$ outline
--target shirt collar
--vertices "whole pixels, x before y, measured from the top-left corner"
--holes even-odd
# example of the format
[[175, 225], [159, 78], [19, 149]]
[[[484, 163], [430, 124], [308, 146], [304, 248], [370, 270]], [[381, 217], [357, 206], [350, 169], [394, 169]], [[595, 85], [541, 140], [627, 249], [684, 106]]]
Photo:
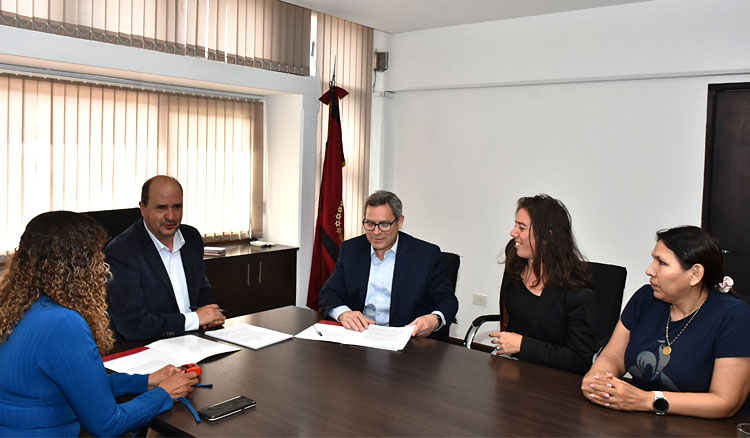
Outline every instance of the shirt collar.
[[[384, 258], [388, 256], [388, 254], [392, 252], [395, 256], [397, 252], [398, 243], [400, 235], [397, 235], [397, 238], [392, 247], [385, 253]], [[375, 257], [375, 251], [371, 244], [370, 249], [371, 257]]]
[[[173, 237], [173, 249], [170, 253], [175, 253], [179, 251], [184, 245], [185, 241], [180, 229], [178, 228], [176, 232]], [[159, 252], [166, 249], [169, 253], [169, 248], [157, 239], [150, 230], [149, 230], [144, 221], [143, 223], [146, 230], [150, 238]]]

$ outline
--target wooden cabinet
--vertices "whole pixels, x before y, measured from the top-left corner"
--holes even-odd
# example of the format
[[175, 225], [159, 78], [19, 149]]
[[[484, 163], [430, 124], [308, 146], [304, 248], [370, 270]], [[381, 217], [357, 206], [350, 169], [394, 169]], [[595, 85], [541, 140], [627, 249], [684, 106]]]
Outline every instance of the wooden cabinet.
[[211, 256], [204, 257], [207, 275], [214, 289], [217, 302], [228, 318], [296, 304], [296, 260], [298, 248], [279, 245], [269, 248], [259, 248], [250, 246], [247, 241], [221, 245], [227, 248], [227, 255], [219, 257]]

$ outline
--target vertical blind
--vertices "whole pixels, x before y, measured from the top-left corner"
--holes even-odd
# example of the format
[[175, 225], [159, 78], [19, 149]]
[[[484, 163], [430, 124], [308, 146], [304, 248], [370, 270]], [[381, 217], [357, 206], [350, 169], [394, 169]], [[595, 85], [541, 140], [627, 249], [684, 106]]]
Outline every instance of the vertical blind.
[[141, 184], [155, 174], [167, 174], [175, 177], [182, 183], [184, 191], [184, 208], [183, 221], [197, 227], [210, 241], [249, 237], [252, 210], [253, 230], [262, 230], [263, 103], [189, 96], [43, 79], [32, 79], [0, 74], [0, 253], [16, 248], [26, 223], [39, 213], [52, 210], [85, 211], [134, 207], [139, 202]]
[[69, 36], [190, 56], [302, 75], [309, 75], [311, 11], [279, 0], [0, 0], [0, 24]]
[[[351, 93], [341, 101], [342, 136], [346, 165], [343, 169], [343, 181], [342, 194], [345, 210], [345, 239], [362, 234], [361, 220], [364, 202], [369, 194], [370, 132], [372, 87], [373, 29], [368, 27], [317, 12], [317, 54], [316, 71], [321, 83], [321, 93], [327, 92], [335, 58], [336, 84]], [[327, 138], [328, 112], [327, 107], [321, 104], [316, 157], [316, 181], [320, 181], [322, 169], [322, 156]]]

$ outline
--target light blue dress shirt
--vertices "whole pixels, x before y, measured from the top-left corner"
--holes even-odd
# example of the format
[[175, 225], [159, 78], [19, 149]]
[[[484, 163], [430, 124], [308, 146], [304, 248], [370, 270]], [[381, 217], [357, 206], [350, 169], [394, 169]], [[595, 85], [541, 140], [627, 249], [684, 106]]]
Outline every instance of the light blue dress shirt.
[[377, 325], [389, 326], [390, 312], [391, 293], [397, 248], [398, 244], [398, 237], [392, 248], [386, 251], [383, 260], [380, 260], [375, 253], [374, 249], [370, 247], [371, 260], [365, 305], [362, 313], [366, 317], [371, 320], [375, 321]]
[[168, 274], [173, 289], [180, 313], [185, 316], [185, 331], [191, 331], [199, 329], [199, 319], [197, 313], [191, 311], [189, 295], [184, 269], [181, 258], [180, 249], [185, 245], [185, 240], [179, 228], [173, 236], [173, 247], [171, 251], [153, 235], [144, 222], [144, 226], [149, 236], [154, 244]]

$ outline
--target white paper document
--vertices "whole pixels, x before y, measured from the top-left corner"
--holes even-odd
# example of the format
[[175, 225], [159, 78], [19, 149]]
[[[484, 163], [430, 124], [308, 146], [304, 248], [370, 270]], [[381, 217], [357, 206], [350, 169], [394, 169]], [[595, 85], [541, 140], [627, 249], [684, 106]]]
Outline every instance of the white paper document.
[[[388, 327], [371, 324], [367, 329], [362, 332], [347, 329], [340, 325], [322, 324], [315, 324], [301, 332], [295, 336], [296, 338], [320, 341], [334, 342], [343, 344], [398, 351], [402, 350], [411, 338], [414, 326], [396, 327]], [[316, 328], [320, 333], [316, 332]]]
[[244, 323], [240, 323], [219, 330], [207, 331], [205, 334], [212, 337], [253, 349], [258, 349], [292, 338], [292, 335]]
[[116, 372], [135, 374], [149, 374], [169, 364], [177, 366], [190, 363], [196, 363], [208, 357], [224, 353], [238, 351], [239, 348], [204, 339], [194, 335], [186, 335], [177, 337], [159, 340], [147, 345], [145, 350], [114, 359], [104, 361], [105, 367]]

